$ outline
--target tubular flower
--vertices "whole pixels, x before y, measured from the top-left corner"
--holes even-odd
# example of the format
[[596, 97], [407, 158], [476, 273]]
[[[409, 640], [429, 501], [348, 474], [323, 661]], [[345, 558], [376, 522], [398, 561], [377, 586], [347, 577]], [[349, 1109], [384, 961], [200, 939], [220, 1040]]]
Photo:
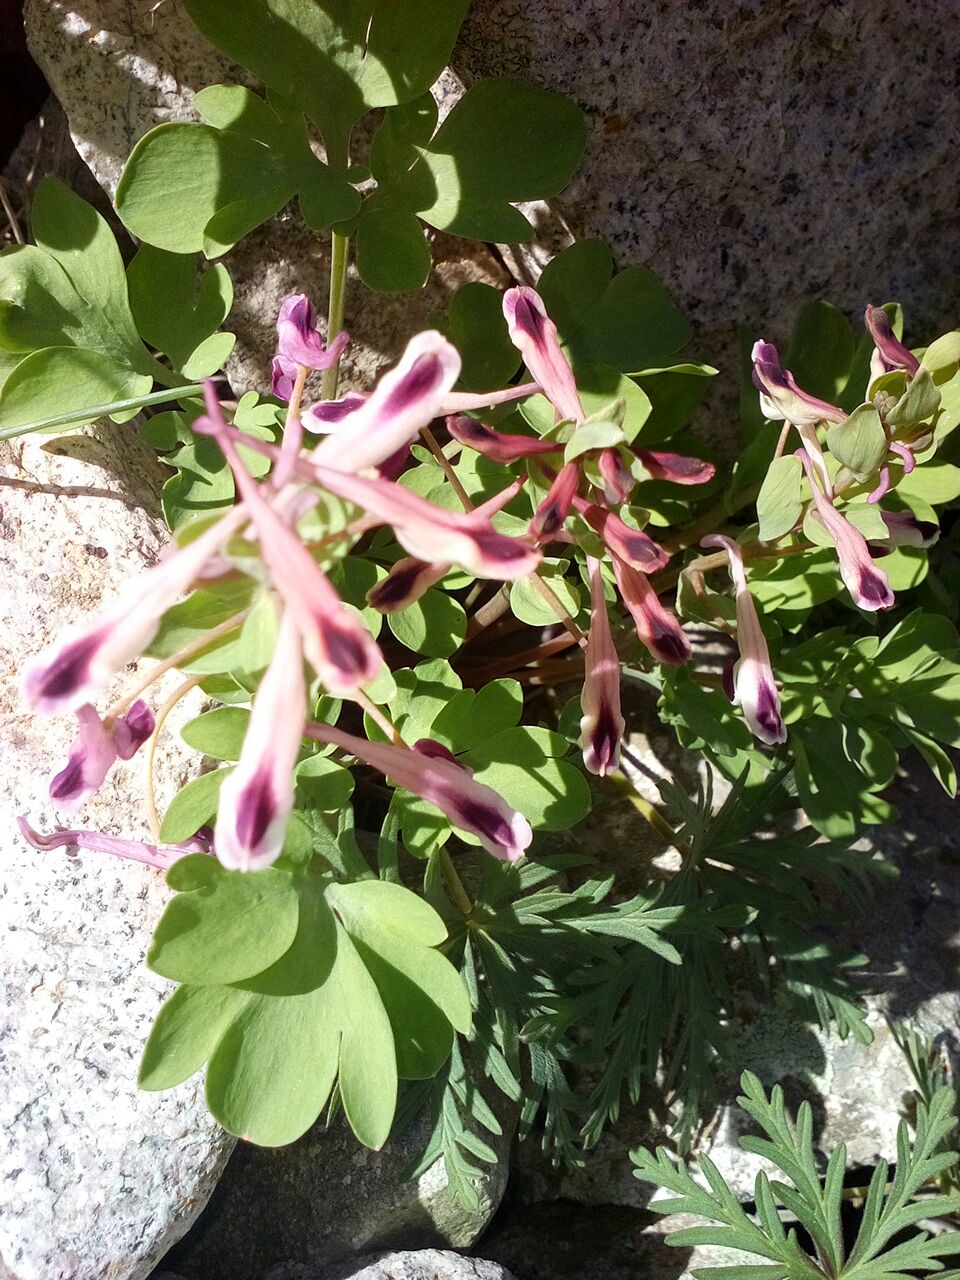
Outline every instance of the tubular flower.
[[238, 488], [259, 536], [262, 553], [275, 587], [296, 624], [308, 661], [330, 692], [349, 694], [375, 677], [383, 663], [377, 645], [357, 617], [349, 612], [312, 556], [264, 497], [238, 456], [211, 382], [204, 387], [207, 415], [194, 423], [194, 429], [215, 437], [231, 467]]
[[633, 451], [652, 479], [663, 480], [680, 485], [697, 485], [709, 482], [715, 474], [715, 467], [711, 462], [672, 453], [637, 448]]
[[938, 541], [940, 533], [939, 526], [933, 522], [920, 520], [911, 512], [893, 512], [884, 511], [880, 513], [887, 530], [887, 539], [882, 543], [870, 541], [868, 546], [883, 555], [897, 546], [909, 546], [923, 548], [928, 548]]
[[645, 574], [633, 568], [615, 554], [611, 558], [620, 594], [634, 621], [638, 637], [654, 658], [668, 665], [682, 666], [691, 656], [690, 645], [676, 617], [663, 606]]
[[633, 568], [644, 573], [653, 573], [665, 567], [669, 560], [669, 554], [643, 531], [632, 528], [607, 509], [575, 496], [573, 503], [576, 509], [599, 534], [611, 555], [616, 556]]
[[625, 725], [621, 710], [619, 662], [611, 632], [599, 562], [588, 556], [587, 563], [590, 579], [591, 603], [591, 622], [585, 654], [586, 671], [581, 696], [580, 740], [585, 768], [592, 773], [603, 777], [617, 768]]
[[796, 428], [807, 451], [820, 476], [825, 493], [832, 494], [832, 481], [817, 435], [816, 425], [821, 421], [841, 423], [847, 417], [841, 409], [804, 392], [798, 387], [792, 374], [782, 368], [777, 347], [761, 339], [752, 347], [753, 381], [759, 392], [761, 410], [769, 420], [789, 422]]
[[[383, 376], [372, 393], [355, 409], [344, 418], [339, 429], [326, 436], [313, 451], [312, 458], [318, 465], [345, 472], [362, 472], [379, 465], [415, 439], [419, 432], [441, 413], [444, 400], [460, 374], [461, 362], [456, 349], [436, 331], [426, 331], [411, 339], [396, 367]], [[308, 426], [315, 420], [308, 414]]]
[[392, 525], [399, 543], [413, 556], [431, 563], [448, 565], [457, 564], [479, 577], [510, 581], [531, 572], [540, 561], [540, 553], [524, 540], [498, 533], [481, 510], [466, 513], [450, 512], [427, 501], [402, 486], [389, 481], [345, 474], [314, 465], [312, 471], [318, 483], [336, 495], [360, 506], [380, 522]]
[[222, 785], [214, 837], [215, 854], [226, 868], [244, 871], [258, 870], [273, 863], [280, 854], [288, 818], [294, 802], [294, 768], [304, 731], [306, 694], [300, 640], [290, 614], [283, 614], [276, 648], [255, 696], [239, 762]]
[[144, 702], [138, 700], [124, 717], [110, 726], [103, 723], [92, 705], [88, 703], [76, 709], [77, 734], [69, 749], [67, 763], [49, 782], [49, 799], [63, 810], [71, 811], [77, 808], [100, 787], [117, 758], [130, 759], [153, 732], [154, 718]]
[[180, 844], [156, 845], [122, 838], [91, 830], [73, 829], [60, 830], [44, 835], [35, 831], [22, 814], [17, 819], [18, 826], [24, 839], [35, 849], [45, 851], [61, 848], [91, 850], [148, 865], [158, 870], [166, 871], [182, 857], [192, 853], [210, 854], [209, 842], [199, 834]]
[[318, 402], [305, 411], [302, 416], [303, 426], [315, 434], [328, 434], [339, 429], [340, 425], [362, 406], [368, 398], [366, 393], [352, 392], [339, 399]]
[[533, 288], [521, 286], [506, 291], [503, 301], [503, 312], [507, 322], [510, 339], [519, 350], [527, 367], [553, 405], [559, 418], [571, 419], [576, 422], [582, 421], [585, 415], [570, 365], [562, 351], [558, 338], [556, 326], [548, 315], [541, 299]]
[[[324, 370], [336, 364], [349, 342], [349, 335], [342, 331], [326, 346], [317, 326], [317, 315], [309, 299], [304, 294], [291, 294], [284, 298], [280, 306], [277, 323], [278, 351], [274, 371], [275, 384], [278, 366], [282, 376], [296, 377], [297, 365], [312, 370]], [[281, 398], [289, 398], [289, 393]]]
[[602, 480], [605, 500], [609, 503], [623, 503], [628, 501], [636, 485], [636, 480], [624, 464], [618, 449], [610, 447], [602, 450], [599, 454], [597, 462], [599, 472]]
[[781, 717], [779, 693], [773, 675], [768, 648], [747, 583], [741, 550], [737, 542], [723, 535], [711, 535], [702, 540], [701, 546], [721, 548], [726, 551], [735, 591], [737, 626], [737, 641], [741, 655], [733, 671], [734, 695], [732, 701], [741, 708], [753, 736], [770, 745], [786, 742], [786, 730]]
[[865, 538], [834, 506], [832, 501], [822, 492], [814, 477], [810, 460], [805, 450], [796, 451], [806, 472], [818, 516], [835, 544], [842, 578], [856, 604], [864, 610], [877, 611], [891, 607], [894, 603], [894, 596], [885, 573], [875, 565]]
[[145, 572], [124, 596], [92, 620], [69, 629], [58, 643], [25, 665], [21, 686], [26, 700], [37, 710], [48, 715], [78, 709], [100, 690], [118, 670], [140, 655], [156, 634], [163, 614], [191, 586], [209, 560], [215, 557], [234, 530], [247, 518], [242, 508], [235, 508], [197, 538]]
[[890, 317], [883, 308], [868, 305], [865, 312], [865, 322], [875, 345], [874, 351], [871, 361], [871, 380], [885, 372], [902, 369], [912, 378], [920, 369], [920, 362], [899, 340], [895, 335]]
[[271, 392], [277, 398], [288, 402], [292, 396], [298, 368], [296, 363], [278, 355], [273, 358], [271, 364]]
[[438, 808], [453, 825], [476, 836], [486, 850], [501, 860], [514, 861], [522, 857], [532, 841], [532, 829], [527, 819], [513, 809], [491, 788], [474, 780], [470, 769], [458, 761], [452, 761], [444, 750], [431, 755], [428, 741], [418, 742], [417, 748], [372, 742], [327, 725], [307, 724], [306, 734], [320, 741], [334, 744], [389, 777], [396, 786], [403, 787]]
[[506, 465], [525, 457], [559, 452], [563, 448], [559, 443], [525, 435], [503, 433], [472, 418], [456, 415], [447, 417], [446, 424], [448, 432], [453, 439], [495, 462]]
[[566, 521], [580, 481], [580, 468], [576, 461], [566, 462], [553, 480], [547, 494], [536, 510], [529, 526], [529, 533], [537, 542], [548, 542], [558, 533]]

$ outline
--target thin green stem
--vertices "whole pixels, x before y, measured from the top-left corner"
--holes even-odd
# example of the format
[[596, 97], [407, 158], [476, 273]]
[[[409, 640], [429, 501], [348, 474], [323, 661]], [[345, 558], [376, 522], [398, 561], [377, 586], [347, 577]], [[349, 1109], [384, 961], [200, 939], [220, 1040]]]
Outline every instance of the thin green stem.
[[162, 390], [143, 396], [91, 406], [20, 426], [0, 428], [0, 440], [10, 439], [22, 435], [50, 428], [88, 422], [112, 414], [203, 394], [203, 385], [191, 384]]
[[455, 905], [460, 912], [467, 918], [472, 914], [474, 906], [455, 867], [447, 848], [442, 848], [439, 854], [439, 864]]
[[[331, 235], [330, 286], [326, 340], [328, 344], [343, 328], [347, 273], [349, 258], [349, 237], [334, 230]], [[321, 397], [326, 400], [335, 399], [337, 395], [339, 375], [339, 360], [323, 372], [321, 387]]]

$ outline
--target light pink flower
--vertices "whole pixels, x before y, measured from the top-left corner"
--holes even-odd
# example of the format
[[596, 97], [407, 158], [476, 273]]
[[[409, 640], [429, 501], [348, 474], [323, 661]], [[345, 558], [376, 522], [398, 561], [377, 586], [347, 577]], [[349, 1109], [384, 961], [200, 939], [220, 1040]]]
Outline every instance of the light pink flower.
[[300, 639], [290, 614], [283, 615], [274, 653], [255, 695], [239, 761], [221, 787], [214, 839], [216, 855], [223, 865], [233, 870], [252, 871], [271, 865], [279, 856], [289, 815], [294, 803], [294, 768], [304, 733], [306, 693]]
[[554, 478], [545, 497], [537, 507], [529, 526], [529, 533], [538, 542], [550, 542], [562, 528], [569, 514], [580, 480], [580, 469], [578, 461], [572, 461], [565, 464]]
[[759, 392], [761, 409], [768, 420], [789, 422], [796, 428], [805, 448], [821, 479], [824, 492], [832, 496], [832, 483], [829, 470], [817, 434], [817, 422], [843, 422], [847, 416], [841, 409], [801, 390], [790, 372], [782, 369], [777, 348], [761, 339], [755, 344], [752, 352], [753, 366], [753, 381]]
[[537, 437], [500, 432], [472, 418], [454, 415], [446, 418], [447, 431], [453, 439], [497, 463], [508, 465], [524, 457], [555, 453], [562, 450], [563, 446], [555, 441], [543, 440]]
[[432, 586], [443, 579], [453, 566], [444, 562], [432, 564], [415, 557], [406, 557], [392, 565], [386, 577], [367, 592], [366, 601], [381, 613], [388, 614], [399, 612], [415, 602]]
[[308, 550], [267, 501], [240, 460], [211, 382], [205, 383], [206, 415], [195, 422], [193, 429], [216, 438], [231, 467], [238, 488], [259, 537], [262, 554], [274, 585], [297, 627], [308, 661], [331, 693], [350, 693], [375, 677], [382, 665], [382, 655], [361, 621], [348, 610]]
[[855, 603], [864, 610], [877, 611], [891, 607], [895, 601], [887, 576], [874, 562], [865, 538], [834, 506], [832, 501], [823, 493], [814, 476], [810, 460], [805, 450], [796, 451], [805, 469], [818, 516], [835, 545], [839, 561], [841, 576]]
[[640, 640], [656, 660], [674, 666], [683, 665], [691, 656], [690, 645], [676, 617], [663, 606], [645, 574], [635, 569], [617, 556], [612, 554], [611, 559], [621, 598], [631, 614]]
[[902, 369], [912, 378], [920, 369], [920, 362], [899, 340], [894, 332], [890, 317], [882, 308], [868, 305], [865, 312], [865, 322], [876, 347], [871, 360], [871, 378], [874, 379], [885, 372]]
[[624, 503], [628, 501], [636, 485], [636, 480], [624, 464], [618, 449], [611, 447], [602, 450], [598, 456], [598, 469], [602, 478], [605, 501], [609, 504]]
[[193, 584], [209, 561], [214, 558], [246, 516], [241, 508], [234, 508], [198, 537], [141, 574], [126, 593], [99, 615], [66, 631], [57, 643], [25, 664], [22, 680], [23, 695], [36, 710], [48, 714], [74, 710], [90, 700], [118, 670], [140, 655], [156, 635], [162, 616]]
[[75, 829], [66, 829], [43, 835], [35, 831], [22, 815], [16, 820], [24, 839], [35, 849], [45, 851], [59, 848], [96, 851], [151, 866], [157, 870], [166, 871], [181, 858], [192, 853], [210, 854], [209, 841], [199, 834], [180, 844], [156, 845], [109, 835], [98, 831]]
[[591, 623], [585, 654], [585, 677], [581, 695], [580, 740], [585, 768], [593, 774], [605, 776], [617, 768], [620, 755], [620, 744], [625, 731], [625, 722], [621, 713], [620, 666], [611, 631], [599, 561], [589, 556], [587, 562], [590, 579], [591, 601]]
[[[461, 361], [456, 349], [436, 331], [426, 331], [412, 338], [397, 366], [382, 377], [371, 394], [342, 420], [340, 427], [322, 440], [313, 452], [312, 459], [324, 467], [346, 472], [361, 472], [377, 466], [413, 441], [421, 430], [440, 414], [444, 401], [460, 374]], [[314, 418], [307, 413], [307, 426], [313, 426]]]
[[342, 331], [327, 346], [317, 326], [316, 311], [305, 294], [291, 294], [284, 298], [280, 307], [277, 323], [278, 345], [278, 359], [283, 375], [296, 376], [296, 365], [312, 370], [323, 370], [333, 366], [340, 358], [349, 341], [349, 335]]
[[87, 702], [76, 710], [77, 734], [69, 749], [66, 765], [52, 777], [49, 786], [50, 801], [67, 812], [80, 807], [87, 798], [98, 790], [117, 758], [130, 759], [153, 732], [154, 717], [143, 701], [136, 701], [126, 715], [109, 727], [103, 723], [93, 706]]
[[607, 509], [574, 496], [573, 504], [578, 513], [598, 532], [609, 552], [640, 572], [649, 574], [664, 568], [669, 561], [669, 554], [645, 532], [631, 527]]
[[633, 451], [652, 479], [661, 480], [680, 485], [697, 485], [709, 482], [715, 474], [715, 466], [711, 463], [700, 459], [667, 452], [637, 448]]
[[883, 553], [899, 546], [906, 546], [928, 548], [938, 541], [940, 534], [939, 526], [931, 521], [920, 520], [911, 512], [906, 511], [896, 512], [881, 511], [880, 514], [887, 529], [887, 540], [882, 543], [869, 541], [870, 547]]
[[556, 326], [549, 317], [542, 301], [534, 289], [527, 286], [518, 286], [507, 291], [503, 300], [503, 309], [511, 340], [521, 353], [525, 364], [556, 410], [558, 417], [580, 422], [585, 416], [572, 370], [560, 346]]
[[726, 550], [735, 591], [737, 626], [737, 641], [741, 656], [734, 669], [734, 703], [740, 706], [750, 730], [756, 738], [770, 745], [785, 742], [787, 736], [780, 712], [780, 697], [774, 678], [767, 644], [747, 582], [741, 550], [738, 543], [728, 537], [718, 534], [703, 538], [701, 545]]
[[372, 742], [327, 725], [307, 724], [307, 734], [319, 741], [333, 744], [381, 772], [393, 782], [434, 805], [457, 827], [474, 835], [488, 852], [505, 861], [513, 861], [522, 857], [532, 841], [532, 830], [527, 819], [513, 809], [491, 788], [474, 780], [471, 770], [460, 762], [451, 760], [444, 749], [431, 754], [428, 742], [418, 742], [417, 748]]

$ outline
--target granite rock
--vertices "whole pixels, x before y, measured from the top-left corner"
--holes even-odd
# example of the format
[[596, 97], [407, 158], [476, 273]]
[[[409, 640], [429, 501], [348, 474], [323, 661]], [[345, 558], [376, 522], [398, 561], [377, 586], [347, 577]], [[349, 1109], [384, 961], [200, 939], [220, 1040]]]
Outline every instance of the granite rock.
[[[960, 272], [960, 215], [955, 197], [954, 148], [960, 121], [960, 29], [952, 0], [933, 0], [904, 23], [898, 6], [849, 0], [795, 0], [773, 8], [762, 0], [580, 0], [480, 0], [472, 6], [452, 60], [465, 82], [488, 75], [517, 75], [573, 97], [587, 114], [590, 132], [584, 163], [556, 204], [575, 234], [604, 237], [621, 265], [645, 263], [663, 279], [695, 326], [695, 351], [721, 370], [697, 424], [718, 448], [736, 425], [737, 325], [771, 340], [784, 340], [800, 303], [825, 297], [859, 322], [865, 303], [899, 299], [906, 308], [909, 339], [923, 342], [956, 322], [956, 286]], [[534, 277], [542, 265], [541, 249], [517, 254]]]
[[415, 1249], [428, 1246], [466, 1248], [476, 1239], [493, 1216], [503, 1194], [508, 1175], [510, 1143], [517, 1116], [500, 1114], [504, 1135], [493, 1142], [499, 1157], [497, 1165], [484, 1166], [485, 1173], [478, 1185], [479, 1205], [474, 1211], [464, 1207], [449, 1186], [442, 1158], [416, 1179], [404, 1181], [404, 1170], [421, 1152], [427, 1134], [423, 1116], [378, 1152], [363, 1148], [342, 1121], [326, 1131], [320, 1123], [288, 1148], [270, 1149], [239, 1144], [205, 1213], [190, 1233], [170, 1255], [166, 1262], [190, 1280], [260, 1280], [269, 1269], [290, 1260], [320, 1268], [381, 1249]]
[[[199, 1081], [167, 1094], [141, 1093], [136, 1082], [139, 1054], [169, 984], [145, 970], [143, 954], [169, 893], [157, 871], [95, 853], [36, 852], [16, 835], [16, 817], [25, 813], [40, 831], [58, 825], [45, 797], [46, 781], [65, 756], [73, 718], [32, 716], [20, 701], [15, 677], [23, 661], [72, 620], [94, 609], [156, 558], [167, 541], [157, 502], [160, 467], [130, 427], [107, 426], [57, 441], [35, 437], [0, 446], [0, 560], [6, 585], [0, 617], [0, 649], [6, 678], [0, 693], [5, 760], [0, 798], [0, 928], [4, 940], [0, 965], [0, 1134], [0, 1275], [5, 1280], [141, 1280], [189, 1225], [209, 1196], [233, 1143], [208, 1116]], [[82, 825], [129, 837], [148, 838], [142, 810], [143, 753], [114, 769], [94, 802], [59, 825]], [[185, 699], [159, 744], [156, 772], [161, 807], [190, 775], [196, 759], [175, 737], [175, 726], [199, 705]], [[165, 698], [174, 686], [168, 682], [157, 692]]]
[[271, 1271], [265, 1280], [514, 1280], [513, 1275], [497, 1264], [445, 1250], [426, 1249], [413, 1251], [386, 1253], [376, 1257], [358, 1258], [343, 1265], [319, 1268], [301, 1264], [285, 1264]]

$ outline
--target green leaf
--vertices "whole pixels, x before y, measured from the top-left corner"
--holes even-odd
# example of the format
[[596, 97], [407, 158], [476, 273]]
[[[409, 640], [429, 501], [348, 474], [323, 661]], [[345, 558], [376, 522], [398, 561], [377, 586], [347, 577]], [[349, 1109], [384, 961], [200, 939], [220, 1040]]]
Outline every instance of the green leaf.
[[565, 830], [579, 822], [591, 809], [590, 789], [579, 769], [558, 757], [567, 753], [569, 743], [560, 735], [544, 729], [523, 726], [505, 730], [466, 752], [462, 759], [476, 771], [477, 780], [492, 788], [530, 821], [534, 827], [550, 831]]
[[229, 274], [222, 264], [212, 265], [198, 275], [197, 261], [188, 254], [173, 254], [144, 243], [126, 270], [132, 310], [140, 333], [152, 346], [168, 355], [174, 367], [193, 379], [209, 376], [217, 371], [229, 355], [235, 341], [235, 334], [215, 334], [233, 306], [233, 290]]
[[249, 710], [238, 707], [220, 707], [202, 714], [186, 723], [181, 730], [181, 736], [188, 745], [216, 759], [227, 761], [235, 761], [239, 759], [249, 720]]
[[286, 205], [299, 192], [311, 225], [318, 230], [356, 215], [361, 197], [345, 179], [335, 176], [311, 151], [303, 117], [238, 86], [213, 86], [196, 95], [195, 105], [213, 124], [166, 123], [150, 131], [134, 146], [117, 188], [116, 205], [122, 220], [135, 236], [156, 248], [179, 254], [201, 252], [215, 258]]
[[909, 502], [910, 498], [916, 497], [933, 506], [937, 506], [955, 501], [960, 495], [960, 467], [934, 458], [919, 465], [908, 475], [903, 475], [897, 486], [897, 493]]
[[[510, 586], [510, 609], [518, 619], [530, 626], [539, 627], [549, 626], [560, 621], [560, 613], [533, 578], [529, 575], [515, 580]], [[578, 586], [563, 576], [567, 562], [548, 558], [539, 565], [538, 575], [570, 616], [576, 618], [582, 608]]]
[[791, 370], [798, 384], [808, 393], [833, 403], [848, 380], [855, 353], [855, 342], [849, 323], [840, 311], [825, 301], [818, 301], [807, 305], [801, 310], [795, 323], [784, 361], [785, 367]]
[[523, 707], [522, 688], [516, 680], [499, 678], [477, 691], [466, 689], [454, 694], [432, 722], [429, 734], [455, 751], [462, 751], [482, 743], [502, 730], [515, 727], [519, 723]]
[[160, 840], [169, 843], [177, 843], [189, 838], [209, 822], [216, 815], [220, 788], [230, 770], [217, 770], [200, 776], [189, 782], [176, 794], [168, 807], [160, 828]]
[[502, 306], [501, 291], [481, 282], [469, 282], [460, 287], [453, 296], [447, 318], [446, 335], [459, 352], [462, 362], [460, 385], [468, 390], [483, 391], [499, 389], [512, 379], [520, 364], [519, 352], [510, 340]]
[[[609, 365], [582, 365], [576, 369], [577, 386], [587, 417], [598, 414], [607, 408], [612, 401], [623, 400], [625, 404], [623, 431], [627, 441], [632, 442], [644, 426], [652, 408], [650, 399], [638, 384]], [[521, 414], [539, 434], [544, 435], [554, 427], [555, 410], [545, 396], [537, 395], [524, 400], [521, 405]]]
[[469, 0], [393, 0], [386, 6], [370, 0], [196, 0], [185, 0], [185, 8], [202, 33], [228, 56], [257, 75], [268, 87], [295, 100], [318, 125], [330, 154], [345, 156], [352, 125], [371, 108], [392, 106], [418, 97], [434, 83], [446, 65]]
[[378, 205], [386, 201], [415, 213], [432, 227], [469, 238], [509, 243], [530, 240], [535, 231], [514, 204], [557, 195], [569, 181], [580, 160], [586, 140], [586, 125], [582, 113], [570, 100], [521, 80], [494, 79], [476, 81], [456, 104], [430, 142], [418, 148], [419, 159], [395, 188], [381, 188], [376, 197]]
[[203, 1066], [244, 1003], [245, 997], [238, 989], [229, 987], [194, 987], [182, 986], [166, 1001], [157, 1018], [146, 1044], [138, 1078], [139, 1087], [150, 1091], [172, 1088], [186, 1080]]
[[228, 871], [208, 855], [198, 854], [182, 859], [168, 874], [168, 883], [179, 891], [166, 908], [158, 924], [148, 954], [148, 965], [163, 976], [198, 986], [212, 986], [235, 982], [261, 972], [287, 952], [298, 930], [299, 900], [290, 875], [274, 868], [253, 872]]
[[350, 771], [324, 755], [313, 755], [303, 760], [296, 766], [295, 779], [298, 805], [324, 812], [338, 812], [346, 806], [353, 791], [354, 781]]
[[368, 288], [380, 293], [406, 292], [421, 289], [428, 280], [431, 264], [431, 255], [420, 223], [414, 213], [389, 207], [378, 208], [369, 203], [362, 210], [356, 224], [356, 262], [359, 275]]
[[658, 279], [644, 267], [632, 266], [614, 276], [609, 249], [600, 241], [578, 242], [553, 259], [544, 270], [537, 286], [575, 365], [606, 363], [625, 373], [634, 373], [664, 365], [686, 345], [691, 335], [690, 327]]
[[802, 513], [801, 489], [803, 470], [799, 459], [791, 454], [773, 460], [768, 469], [759, 493], [756, 506], [759, 523], [759, 537], [761, 541], [772, 542], [789, 532], [796, 524]]
[[[27, 427], [38, 420], [53, 417], [67, 406], [97, 406], [107, 402], [133, 399], [149, 394], [154, 379], [118, 363], [113, 356], [104, 352], [76, 347], [48, 347], [30, 353], [21, 360], [3, 382], [0, 394], [0, 427], [8, 429]], [[96, 420], [100, 413], [77, 421], [75, 425]]]
[[873, 404], [866, 403], [859, 406], [842, 422], [832, 425], [828, 428], [826, 438], [829, 452], [861, 481], [865, 480], [877, 470], [886, 456], [888, 448], [887, 436], [878, 411]]
[[410, 650], [432, 657], [447, 657], [457, 651], [464, 640], [467, 626], [466, 613], [459, 602], [438, 588], [429, 588], [421, 598], [401, 611], [387, 615], [388, 624], [394, 636]]

